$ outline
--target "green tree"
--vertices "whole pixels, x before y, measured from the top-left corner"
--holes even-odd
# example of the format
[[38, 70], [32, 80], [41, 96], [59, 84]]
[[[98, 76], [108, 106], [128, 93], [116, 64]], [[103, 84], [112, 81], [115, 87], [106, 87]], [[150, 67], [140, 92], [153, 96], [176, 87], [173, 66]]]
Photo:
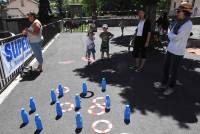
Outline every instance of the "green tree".
[[[170, 5], [169, 0], [83, 0], [82, 2], [84, 5], [84, 7], [88, 15], [92, 15], [96, 10], [101, 11], [122, 11], [133, 10], [137, 9], [142, 5], [143, 5], [146, 11], [148, 19], [149, 18], [153, 24], [154, 22], [155, 24], [156, 16], [156, 12], [158, 8], [159, 7], [168, 9], [169, 6]], [[156, 25], [151, 25], [154, 26]], [[166, 6], [167, 4], [168, 6]]]
[[39, 12], [38, 13], [40, 21], [45, 24], [49, 22], [50, 18], [50, 16], [49, 16], [52, 12], [50, 7], [50, 3], [49, 0], [39, 0]]

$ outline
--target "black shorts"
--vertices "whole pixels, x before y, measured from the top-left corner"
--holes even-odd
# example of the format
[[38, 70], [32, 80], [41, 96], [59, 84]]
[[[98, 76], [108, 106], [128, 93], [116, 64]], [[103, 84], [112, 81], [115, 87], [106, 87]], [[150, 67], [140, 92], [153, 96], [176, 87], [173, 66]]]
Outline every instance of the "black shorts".
[[139, 58], [140, 57], [144, 59], [145, 59], [147, 54], [146, 55], [147, 51], [146, 53], [145, 41], [143, 37], [137, 37], [135, 38], [134, 47], [133, 54], [135, 58]]

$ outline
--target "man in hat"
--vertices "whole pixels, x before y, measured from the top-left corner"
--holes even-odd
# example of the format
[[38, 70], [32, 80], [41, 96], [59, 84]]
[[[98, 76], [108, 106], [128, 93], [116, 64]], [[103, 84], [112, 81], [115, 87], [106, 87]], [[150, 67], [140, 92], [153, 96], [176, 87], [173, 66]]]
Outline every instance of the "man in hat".
[[167, 48], [167, 52], [165, 62], [164, 64], [163, 75], [161, 83], [156, 82], [153, 87], [161, 89], [165, 89], [163, 94], [165, 95], [169, 95], [173, 93], [174, 91], [173, 89], [176, 84], [177, 75], [178, 71], [178, 68], [180, 64], [180, 62], [183, 57], [184, 56], [187, 43], [189, 37], [192, 29], [192, 23], [190, 19], [190, 17], [192, 13], [192, 5], [189, 3], [183, 2], [176, 11], [176, 22], [169, 33], [168, 32], [168, 37], [170, 41], [168, 46]]

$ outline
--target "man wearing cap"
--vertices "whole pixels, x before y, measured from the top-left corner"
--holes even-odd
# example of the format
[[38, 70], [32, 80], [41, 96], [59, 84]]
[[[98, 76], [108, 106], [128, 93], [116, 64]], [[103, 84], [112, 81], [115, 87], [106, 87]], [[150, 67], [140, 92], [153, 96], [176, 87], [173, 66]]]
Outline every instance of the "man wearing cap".
[[170, 32], [168, 33], [168, 37], [170, 41], [168, 46], [167, 48], [167, 52], [165, 62], [164, 64], [163, 75], [161, 83], [159, 84], [154, 83], [154, 87], [157, 88], [161, 89], [165, 89], [163, 94], [165, 95], [169, 95], [173, 93], [174, 91], [173, 89], [176, 83], [178, 68], [180, 64], [180, 62], [183, 57], [184, 56], [187, 43], [188, 40], [192, 29], [192, 23], [190, 19], [190, 17], [192, 13], [192, 5], [188, 3], [184, 2], [185, 3], [182, 3], [176, 11], [176, 17], [177, 19], [175, 24], [172, 28]]
[[38, 73], [39, 72], [42, 72], [43, 70], [42, 66], [43, 62], [42, 52], [41, 48], [43, 39], [42, 32], [42, 26], [41, 22], [37, 19], [36, 18], [36, 14], [32, 11], [28, 13], [28, 18], [31, 23], [32, 23], [30, 27], [25, 29], [26, 30], [23, 30], [22, 34], [27, 35], [29, 39], [30, 45], [33, 51], [34, 55], [36, 58], [39, 64], [37, 68]]

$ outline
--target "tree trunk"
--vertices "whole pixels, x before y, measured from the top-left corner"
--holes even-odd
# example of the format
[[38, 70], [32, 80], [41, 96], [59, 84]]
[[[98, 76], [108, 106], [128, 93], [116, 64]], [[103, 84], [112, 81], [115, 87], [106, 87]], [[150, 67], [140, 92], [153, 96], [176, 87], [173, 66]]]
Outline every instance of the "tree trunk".
[[157, 4], [156, 0], [149, 0], [146, 4], [146, 13], [147, 17], [151, 22], [152, 26], [151, 24], [152, 27], [152, 31], [153, 30], [155, 29], [156, 17], [156, 2]]

